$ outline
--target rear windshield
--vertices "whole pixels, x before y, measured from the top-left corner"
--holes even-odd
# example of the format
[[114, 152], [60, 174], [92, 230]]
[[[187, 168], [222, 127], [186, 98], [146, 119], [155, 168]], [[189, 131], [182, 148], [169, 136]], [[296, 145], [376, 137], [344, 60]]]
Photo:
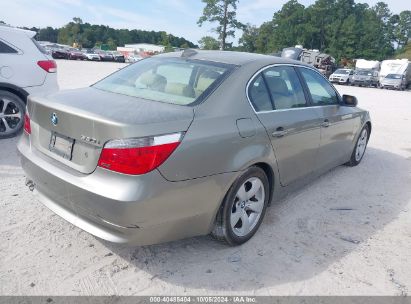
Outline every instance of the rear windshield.
[[160, 58], [152, 57], [140, 61], [129, 66], [113, 74], [94, 85], [95, 88], [107, 91], [150, 100], [181, 105], [188, 105], [198, 100], [203, 93], [212, 87], [224, 78], [225, 74], [231, 70], [231, 66], [203, 61], [193, 60], [189, 60], [182, 58]]

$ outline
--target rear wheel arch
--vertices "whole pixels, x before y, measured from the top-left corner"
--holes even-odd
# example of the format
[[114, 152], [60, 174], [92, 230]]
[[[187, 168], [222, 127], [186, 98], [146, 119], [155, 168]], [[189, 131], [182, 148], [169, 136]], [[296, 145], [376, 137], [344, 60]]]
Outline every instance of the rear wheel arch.
[[221, 208], [223, 204], [227, 194], [231, 188], [237, 180], [242, 174], [248, 170], [253, 167], [257, 167], [263, 170], [265, 174], [267, 177], [269, 184], [269, 194], [270, 192], [269, 201], [269, 206], [271, 203], [271, 201], [274, 195], [274, 189], [276, 177], [274, 173], [274, 168], [273, 170], [272, 166], [265, 162], [258, 162], [249, 165], [245, 168], [238, 172], [237, 173], [235, 177], [228, 185], [225, 193], [220, 203], [219, 208], [220, 209]]
[[365, 124], [365, 126], [368, 126], [368, 133], [369, 131], [368, 136], [370, 138], [372, 131], [372, 125], [370, 121], [367, 121]]
[[269, 183], [269, 192], [270, 194], [268, 204], [271, 205], [274, 192], [274, 187], [275, 177], [273, 169], [269, 164], [263, 162], [259, 162], [249, 167], [251, 167], [253, 166], [261, 168], [265, 173], [268, 179]]
[[[225, 242], [231, 245], [239, 245], [251, 238], [258, 229], [264, 217], [265, 211], [269, 204], [272, 194], [274, 175], [270, 166], [265, 163], [256, 163], [241, 171], [230, 184], [218, 208], [214, 218], [214, 221], [211, 227], [210, 235], [217, 240]], [[265, 206], [263, 209], [261, 217], [257, 224], [248, 236], [244, 235], [245, 239], [238, 241], [233, 240], [230, 232], [229, 234], [230, 228], [226, 227], [229, 225], [229, 219], [227, 223], [227, 210], [231, 210], [230, 203], [231, 199], [237, 188], [243, 181], [243, 179], [249, 178], [251, 176], [260, 176], [262, 183], [266, 185], [266, 197]]]
[[29, 94], [23, 89], [17, 86], [11, 84], [5, 83], [0, 83], [0, 91], [5, 91], [13, 94], [17, 96], [26, 104], [27, 104], [27, 98]]
[[274, 169], [268, 163], [264, 162], [259, 162], [248, 166], [248, 167], [243, 170], [240, 171], [236, 176], [228, 185], [224, 195], [221, 200], [217, 209], [214, 216], [214, 221], [212, 222], [211, 229], [213, 228], [218, 220], [218, 216], [221, 209], [224, 208], [224, 203], [226, 199], [227, 195], [232, 187], [241, 175], [248, 170], [253, 167], [255, 167], [259, 168], [264, 171], [265, 174], [268, 180], [269, 186], [269, 195], [268, 206], [271, 205], [272, 200], [274, 195], [275, 181], [276, 178], [274, 173]]
[[26, 104], [20, 96], [13, 91], [8, 90], [4, 90], [0, 87], [0, 106], [1, 104], [0, 113], [0, 139], [8, 138], [13, 137], [19, 134], [23, 128], [24, 123], [24, 119]]

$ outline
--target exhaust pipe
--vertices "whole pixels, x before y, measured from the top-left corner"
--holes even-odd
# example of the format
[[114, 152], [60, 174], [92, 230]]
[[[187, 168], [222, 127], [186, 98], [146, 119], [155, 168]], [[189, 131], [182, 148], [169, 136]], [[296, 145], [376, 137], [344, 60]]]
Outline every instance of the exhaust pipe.
[[35, 183], [31, 180], [30, 179], [26, 179], [25, 185], [28, 187], [31, 192], [33, 192], [35, 187]]

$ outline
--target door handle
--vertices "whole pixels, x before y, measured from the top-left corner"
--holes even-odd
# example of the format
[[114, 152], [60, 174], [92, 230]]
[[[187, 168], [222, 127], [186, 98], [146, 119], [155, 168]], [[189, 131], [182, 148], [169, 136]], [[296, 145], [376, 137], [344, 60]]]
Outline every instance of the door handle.
[[325, 119], [323, 123], [321, 124], [321, 128], [322, 127], [326, 128], [330, 126], [330, 123], [328, 119]]
[[288, 131], [283, 128], [284, 127], [280, 127], [276, 129], [277, 130], [273, 132], [272, 135], [273, 137], [277, 137], [279, 138], [284, 136], [287, 135]]

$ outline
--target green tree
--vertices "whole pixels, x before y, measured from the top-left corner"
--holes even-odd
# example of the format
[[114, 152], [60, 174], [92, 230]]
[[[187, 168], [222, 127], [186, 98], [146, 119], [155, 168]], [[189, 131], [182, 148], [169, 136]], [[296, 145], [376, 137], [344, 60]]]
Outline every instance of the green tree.
[[[165, 46], [169, 49], [183, 45], [188, 45], [188, 47], [193, 48], [197, 46], [189, 41], [181, 37], [174, 36], [163, 31], [161, 32], [137, 30], [137, 29], [130, 30], [126, 29], [116, 29], [103, 25], [93, 25], [88, 23], [84, 23], [80, 18], [73, 18], [73, 20], [60, 29], [55, 29], [57, 34], [54, 38], [44, 39], [53, 42], [58, 42], [63, 44], [72, 45], [76, 43], [85, 48], [91, 48], [97, 45], [108, 44], [110, 49], [115, 49], [118, 45], [122, 45], [130, 43], [144, 43], [161, 44]], [[46, 30], [40, 29], [38, 33], [45, 36], [51, 33], [51, 30], [47, 28]]]
[[117, 44], [115, 40], [111, 37], [110, 36], [107, 40], [107, 44], [110, 50], [116, 50], [117, 46]]
[[256, 45], [256, 52], [265, 54], [274, 52], [278, 50], [279, 50], [278, 45], [277, 41], [276, 43], [275, 29], [272, 21], [270, 21], [262, 24], [258, 30], [258, 35], [256, 38], [255, 47]]
[[402, 11], [399, 15], [398, 22], [398, 24], [395, 30], [395, 39], [398, 44], [398, 48], [400, 49], [406, 46], [409, 41], [410, 41], [411, 37], [411, 11], [407, 10], [406, 11]]
[[204, 22], [218, 23], [214, 30], [219, 36], [219, 38], [221, 45], [221, 49], [226, 49], [228, 45], [227, 40], [228, 37], [235, 37], [235, 29], [243, 29], [244, 25], [236, 19], [236, 13], [238, 0], [202, 0], [202, 2], [206, 4], [203, 10], [203, 15], [199, 18], [198, 23], [199, 26], [202, 26]]
[[199, 44], [201, 49], [208, 50], [218, 50], [219, 48], [219, 44], [218, 40], [210, 36], [204, 36], [206, 37], [202, 37], [201, 40], [198, 41]]
[[51, 27], [46, 27], [48, 28], [43, 28], [38, 31], [36, 37], [37, 40], [42, 41], [57, 42], [58, 33], [58, 29], [55, 29]]
[[73, 17], [72, 19], [74, 23], [79, 24], [83, 24], [83, 22], [81, 18], [77, 17]]
[[284, 4], [281, 10], [275, 13], [272, 22], [275, 29], [275, 43], [276, 48], [281, 48], [293, 46], [297, 44], [303, 44], [305, 39], [305, 35], [306, 31], [305, 26], [305, 7], [296, 0], [291, 0]]
[[330, 54], [338, 60], [344, 58], [349, 59], [360, 58], [381, 60], [392, 56], [394, 52], [393, 45], [404, 46], [410, 38], [411, 15], [405, 11], [398, 15], [393, 15], [385, 3], [381, 1], [371, 8], [365, 3], [356, 3], [352, 0], [318, 0], [312, 5], [305, 7], [296, 0], [290, 0], [282, 6], [280, 10], [274, 13], [272, 20], [265, 22], [250, 35], [245, 30], [241, 40], [242, 44], [255, 46], [243, 48], [262, 53], [270, 53], [300, 44], [309, 49], [318, 49]]
[[335, 17], [334, 10], [334, 6], [335, 0], [317, 0], [314, 4], [308, 7], [307, 12], [308, 16], [308, 21], [310, 25], [313, 32], [311, 33], [312, 37], [311, 45], [316, 49], [325, 50], [326, 47], [329, 41], [328, 40], [329, 36], [332, 32], [332, 25]]
[[256, 52], [257, 50], [257, 42], [256, 38], [259, 34], [259, 30], [257, 27], [250, 24], [247, 24], [243, 32], [242, 36], [239, 40], [240, 48], [242, 51], [251, 52]]
[[400, 59], [402, 59], [407, 58], [405, 59], [411, 60], [411, 42], [410, 42], [396, 54], [395, 58]]

